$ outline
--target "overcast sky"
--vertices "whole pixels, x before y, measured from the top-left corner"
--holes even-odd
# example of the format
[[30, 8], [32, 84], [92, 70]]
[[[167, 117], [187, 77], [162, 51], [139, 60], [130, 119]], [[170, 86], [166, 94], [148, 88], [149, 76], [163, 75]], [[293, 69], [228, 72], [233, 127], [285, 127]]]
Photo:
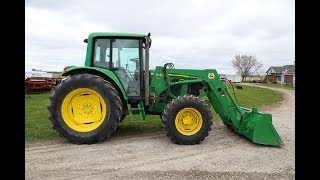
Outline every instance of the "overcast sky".
[[264, 72], [271, 66], [282, 66], [294, 63], [295, 47], [295, 0], [189, 0], [138, 0], [134, 1], [130, 0], [69, 0], [65, 1], [49, 0], [26, 0], [25, 11], [25, 70], [38, 69], [52, 71], [61, 71], [65, 66], [72, 65], [80, 66], [84, 64], [86, 49], [86, 44], [82, 41], [92, 32], [128, 32], [146, 34], [151, 31], [152, 43], [150, 55], [150, 68], [169, 62], [173, 62], [176, 68], [215, 69], [220, 73], [235, 74], [236, 72], [230, 63], [236, 54], [245, 54], [254, 56], [263, 63]]

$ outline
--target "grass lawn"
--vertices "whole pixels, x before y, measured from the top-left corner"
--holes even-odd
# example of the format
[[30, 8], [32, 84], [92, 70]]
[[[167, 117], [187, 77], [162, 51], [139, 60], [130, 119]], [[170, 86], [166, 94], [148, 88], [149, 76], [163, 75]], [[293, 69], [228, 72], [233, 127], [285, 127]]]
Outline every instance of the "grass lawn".
[[[284, 98], [283, 97], [281, 93], [277, 91], [273, 91], [268, 89], [256, 87], [248, 86], [243, 85], [243, 89], [238, 89], [234, 89], [236, 96], [237, 102], [238, 102], [240, 106], [250, 108], [255, 107], [259, 107], [269, 105], [280, 101]], [[227, 83], [230, 94], [234, 97], [233, 89], [229, 83]], [[236, 84], [233, 84], [234, 88], [235, 88]]]
[[[48, 118], [48, 112], [47, 107], [49, 100], [50, 92], [45, 93], [33, 94], [25, 95], [25, 139], [29, 141], [39, 140], [54, 139], [59, 138], [58, 133], [51, 128], [51, 123]], [[255, 107], [259, 107], [272, 104], [278, 102], [282, 100], [282, 94], [276, 91], [255, 87], [247, 86], [243, 85], [243, 89], [241, 90], [235, 89], [236, 97], [238, 102], [240, 106], [250, 108]], [[133, 134], [149, 132], [161, 131], [162, 127], [160, 117], [156, 115], [146, 115], [146, 122], [131, 122], [128, 115], [119, 126], [113, 136], [116, 136]], [[221, 121], [218, 115], [212, 110], [214, 117], [214, 121]], [[233, 95], [232, 87], [228, 83], [229, 91]], [[139, 116], [134, 115], [138, 120]]]
[[49, 102], [49, 98], [50, 94], [49, 92], [45, 92], [47, 93], [31, 94], [25, 95], [25, 139], [27, 140], [44, 139], [50, 139], [57, 138], [58, 136], [56, 132], [51, 128], [51, 123], [48, 118], [48, 113], [47, 106]]

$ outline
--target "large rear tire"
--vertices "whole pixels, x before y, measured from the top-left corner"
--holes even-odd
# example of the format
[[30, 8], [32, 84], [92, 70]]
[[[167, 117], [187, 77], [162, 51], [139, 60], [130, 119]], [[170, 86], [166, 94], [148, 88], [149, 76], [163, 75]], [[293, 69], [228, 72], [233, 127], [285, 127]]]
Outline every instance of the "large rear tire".
[[122, 113], [122, 103], [118, 93], [111, 83], [98, 76], [89, 74], [79, 74], [70, 77], [60, 83], [54, 90], [50, 97], [50, 102], [48, 106], [49, 114], [49, 119], [52, 124], [52, 128], [58, 132], [60, 136], [66, 139], [70, 142], [78, 144], [90, 144], [102, 142], [114, 132], [119, 124]]
[[120, 118], [120, 123], [125, 119], [126, 115], [122, 115], [121, 120]]
[[161, 119], [166, 135], [170, 138], [172, 142], [179, 144], [187, 144], [185, 145], [197, 144], [204, 140], [208, 135], [211, 129], [212, 121], [212, 115], [209, 107], [206, 103], [196, 96], [192, 95], [186, 95], [184, 96], [180, 96], [168, 103], [164, 111]]

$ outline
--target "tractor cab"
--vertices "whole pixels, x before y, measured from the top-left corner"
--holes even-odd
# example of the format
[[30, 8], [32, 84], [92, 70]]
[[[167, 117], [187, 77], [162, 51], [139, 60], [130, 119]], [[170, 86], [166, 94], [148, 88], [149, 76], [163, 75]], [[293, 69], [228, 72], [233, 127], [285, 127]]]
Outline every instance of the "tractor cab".
[[142, 34], [122, 33], [92, 33], [84, 42], [88, 42], [88, 46], [86, 60], [86, 66], [104, 68], [113, 71], [120, 81], [129, 99], [142, 99], [144, 96], [143, 92], [144, 86], [144, 80], [146, 51], [146, 39], [151, 35], [146, 36]]

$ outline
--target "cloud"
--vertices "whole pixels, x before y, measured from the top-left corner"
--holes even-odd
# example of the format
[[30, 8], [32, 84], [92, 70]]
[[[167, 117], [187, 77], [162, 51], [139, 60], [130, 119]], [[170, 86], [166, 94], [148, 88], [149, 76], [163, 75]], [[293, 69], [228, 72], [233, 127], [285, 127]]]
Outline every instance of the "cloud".
[[26, 4], [26, 69], [36, 68], [36, 69], [61, 71], [66, 65], [84, 65], [86, 45], [83, 41], [90, 33], [99, 31], [145, 33], [150, 32], [153, 40], [150, 55], [150, 65], [153, 69], [156, 65], [162, 65], [166, 62], [171, 61], [179, 68], [194, 68], [201, 69], [214, 68], [223, 73], [236, 74], [231, 65], [231, 61], [236, 54], [244, 54], [253, 55], [264, 64], [265, 71], [270, 66], [280, 66], [288, 64], [293, 64], [295, 51], [295, 5], [293, 0], [278, 1], [274, 0], [268, 1], [251, 0], [205, 1], [192, 0], [188, 1], [149, 1], [145, 0], [135, 1], [78, 1], [74, 0], [62, 1], [48, 0], [44, 1], [28, 0]]

